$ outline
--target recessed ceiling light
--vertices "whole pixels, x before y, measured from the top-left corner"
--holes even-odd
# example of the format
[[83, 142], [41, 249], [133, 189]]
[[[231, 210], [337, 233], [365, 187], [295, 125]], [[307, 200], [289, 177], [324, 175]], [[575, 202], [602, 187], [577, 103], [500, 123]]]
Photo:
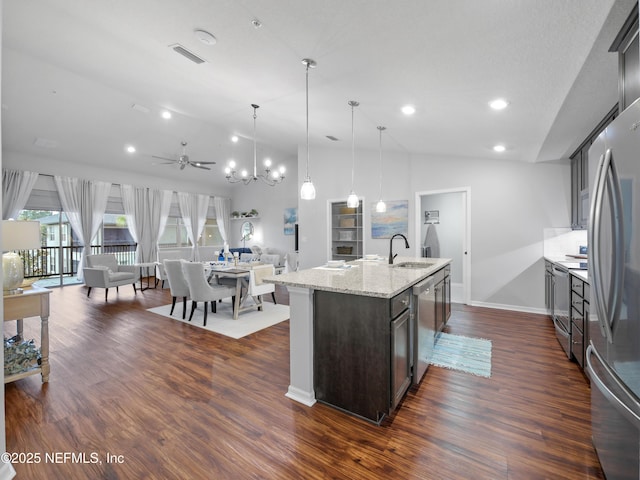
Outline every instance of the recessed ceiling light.
[[405, 105], [407, 106], [403, 106], [401, 110], [405, 115], [410, 115], [414, 114], [416, 110], [414, 106], [410, 105]]
[[498, 144], [494, 146], [493, 149], [495, 152], [499, 152], [500, 153], [505, 151], [506, 149], [506, 147], [504, 145]]
[[499, 99], [492, 100], [489, 104], [490, 107], [495, 110], [501, 110], [505, 108], [509, 105], [509, 102], [501, 98], [497, 98]]
[[203, 44], [211, 46], [216, 44], [217, 40], [214, 35], [204, 30], [199, 29], [195, 29], [194, 33], [197, 39]]
[[162, 118], [167, 119], [171, 119], [172, 117], [172, 113], [170, 111], [166, 110], [163, 110], [161, 114]]
[[232, 137], [231, 135], [231, 140], [233, 143], [237, 143], [238, 141], [238, 136], [234, 135]]
[[136, 148], [134, 146], [130, 145], [129, 144], [126, 148], [126, 151], [129, 153], [134, 153], [136, 152]]

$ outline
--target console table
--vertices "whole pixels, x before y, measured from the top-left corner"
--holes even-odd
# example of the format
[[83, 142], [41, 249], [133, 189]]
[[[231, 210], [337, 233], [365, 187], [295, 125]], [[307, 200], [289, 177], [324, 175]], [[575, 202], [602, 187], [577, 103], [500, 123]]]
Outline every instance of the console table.
[[48, 382], [50, 370], [49, 357], [49, 340], [48, 321], [50, 309], [50, 297], [51, 290], [34, 286], [24, 289], [22, 293], [3, 296], [4, 308], [4, 322], [17, 320], [17, 336], [23, 341], [23, 318], [34, 317], [40, 316], [41, 322], [41, 337], [40, 342], [41, 364], [34, 366], [23, 372], [5, 376], [4, 382], [7, 383], [33, 375], [40, 373], [42, 377], [42, 382]]

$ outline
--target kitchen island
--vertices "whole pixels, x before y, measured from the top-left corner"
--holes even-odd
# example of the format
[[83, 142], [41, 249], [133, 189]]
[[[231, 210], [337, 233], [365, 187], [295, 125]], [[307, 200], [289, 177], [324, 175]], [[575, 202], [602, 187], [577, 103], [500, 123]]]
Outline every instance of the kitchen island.
[[[319, 267], [270, 277], [264, 281], [286, 286], [290, 295], [290, 383], [286, 396], [311, 407], [318, 400], [377, 423], [395, 407], [408, 386], [407, 379], [398, 374], [398, 370], [403, 368], [395, 358], [404, 354], [406, 369], [410, 373], [410, 356], [413, 323], [410, 316], [412, 301], [411, 287], [449, 265], [452, 259], [397, 257], [391, 266], [386, 259], [368, 260], [362, 259], [351, 262], [340, 268]], [[397, 390], [396, 385], [404, 389], [400, 395]], [[400, 350], [395, 352], [394, 345]]]

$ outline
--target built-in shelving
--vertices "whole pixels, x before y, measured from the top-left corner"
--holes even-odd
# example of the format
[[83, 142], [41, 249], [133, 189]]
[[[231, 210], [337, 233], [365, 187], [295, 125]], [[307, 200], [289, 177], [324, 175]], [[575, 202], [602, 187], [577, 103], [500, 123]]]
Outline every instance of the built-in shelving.
[[363, 205], [361, 200], [357, 208], [348, 208], [345, 201], [340, 202], [330, 202], [330, 223], [331, 247], [330, 258], [334, 260], [341, 260], [350, 261], [362, 257], [364, 249], [363, 242], [364, 235], [363, 214]]

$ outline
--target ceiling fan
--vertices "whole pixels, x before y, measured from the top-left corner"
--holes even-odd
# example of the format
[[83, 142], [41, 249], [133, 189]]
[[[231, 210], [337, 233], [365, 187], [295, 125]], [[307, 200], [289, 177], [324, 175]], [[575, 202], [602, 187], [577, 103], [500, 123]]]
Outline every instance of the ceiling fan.
[[165, 165], [172, 164], [177, 164], [180, 170], [182, 170], [187, 166], [203, 169], [210, 170], [212, 169], [203, 165], [215, 164], [215, 161], [203, 162], [198, 162], [190, 160], [188, 155], [186, 154], [186, 150], [187, 142], [183, 141], [182, 140], [181, 144], [183, 148], [182, 153], [177, 159], [174, 159], [158, 156], [153, 155], [153, 158], [161, 159], [162, 160], [166, 160]]

